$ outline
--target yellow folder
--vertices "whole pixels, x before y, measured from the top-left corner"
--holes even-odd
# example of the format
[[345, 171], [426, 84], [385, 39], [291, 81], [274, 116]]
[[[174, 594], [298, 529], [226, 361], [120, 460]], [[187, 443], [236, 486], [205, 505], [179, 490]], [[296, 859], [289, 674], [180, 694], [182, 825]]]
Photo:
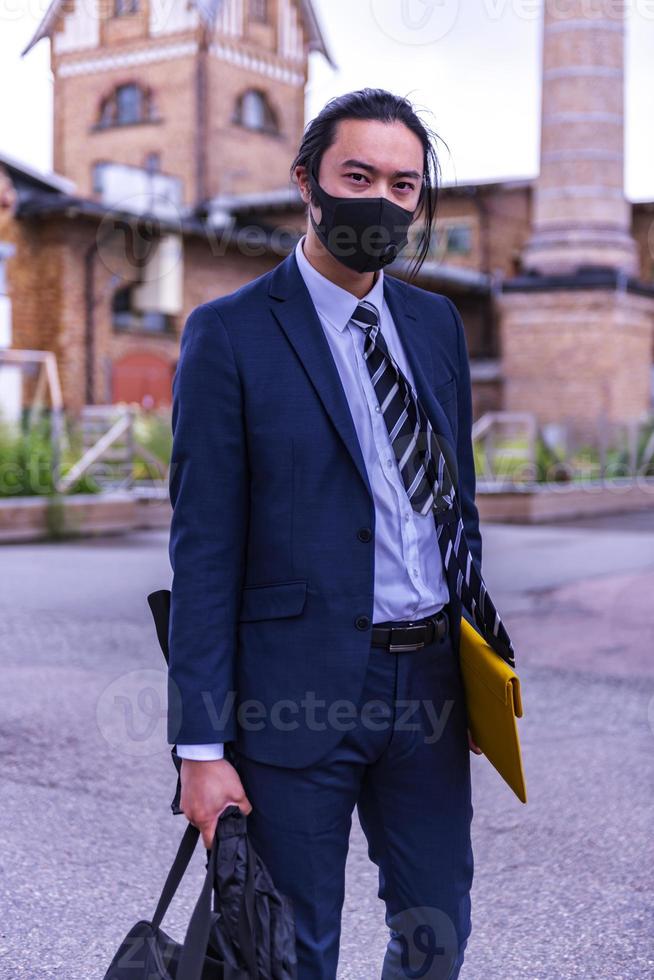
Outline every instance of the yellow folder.
[[527, 803], [525, 779], [516, 719], [523, 715], [519, 677], [515, 672], [490, 646], [471, 624], [462, 616], [461, 621], [460, 663], [465, 692], [469, 727], [473, 740], [522, 802]]

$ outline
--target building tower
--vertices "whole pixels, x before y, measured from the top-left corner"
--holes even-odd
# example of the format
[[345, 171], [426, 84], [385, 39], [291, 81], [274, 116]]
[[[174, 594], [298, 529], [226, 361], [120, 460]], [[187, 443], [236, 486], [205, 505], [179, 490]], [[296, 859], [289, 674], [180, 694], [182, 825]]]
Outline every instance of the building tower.
[[54, 78], [54, 170], [74, 181], [80, 194], [98, 197], [113, 204], [119, 186], [127, 197], [148, 185], [146, 175], [161, 174], [159, 185], [181, 205], [194, 206], [222, 194], [269, 190], [288, 187], [288, 162], [303, 132], [308, 51], [321, 50], [331, 63], [310, 0], [53, 0], [24, 55], [43, 37], [51, 38], [51, 61]]
[[654, 292], [636, 278], [638, 264], [636, 244], [630, 233], [630, 206], [624, 196], [624, 10], [610, 0], [599, 0], [590, 7], [584, 0], [572, 0], [565, 4], [545, 0], [542, 53], [542, 100], [540, 173], [535, 184], [531, 234], [522, 252], [523, 274], [505, 283], [500, 298], [504, 408], [533, 411], [541, 423], [567, 422], [580, 437], [592, 437], [603, 420], [619, 422], [636, 421], [650, 408]]
[[[22, 222], [17, 263], [37, 278], [37, 265], [24, 260], [36, 234], [39, 245], [51, 240], [47, 270], [60, 292], [21, 332], [31, 346], [55, 348], [68, 410], [119, 402], [169, 406], [181, 332], [189, 312], [201, 302], [237, 288], [279, 260], [270, 248], [259, 255], [244, 255], [239, 246], [236, 202], [254, 198], [283, 207], [292, 189], [288, 170], [304, 131], [309, 53], [319, 50], [332, 65], [310, 0], [53, 0], [23, 55], [43, 38], [49, 37], [54, 85], [54, 168], [68, 189], [60, 194], [27, 193], [21, 207]], [[28, 295], [42, 296], [42, 281]]]

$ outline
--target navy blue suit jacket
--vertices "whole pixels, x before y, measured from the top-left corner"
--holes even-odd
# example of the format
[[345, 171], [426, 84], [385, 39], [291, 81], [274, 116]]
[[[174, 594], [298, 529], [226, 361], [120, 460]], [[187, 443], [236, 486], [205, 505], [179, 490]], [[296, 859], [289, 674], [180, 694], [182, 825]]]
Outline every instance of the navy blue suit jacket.
[[[299, 768], [318, 760], [343, 736], [342, 724], [329, 725], [325, 706], [342, 697], [357, 704], [368, 660], [373, 603], [375, 507], [366, 470], [342, 383], [316, 311], [292, 252], [273, 269], [230, 294], [195, 307], [186, 321], [173, 386], [173, 438], [169, 490], [173, 507], [169, 551], [173, 574], [169, 631], [168, 742], [199, 743], [235, 740], [238, 750], [259, 761]], [[419, 397], [442, 442], [457, 486], [468, 543], [481, 568], [481, 547], [471, 437], [471, 391], [467, 347], [460, 315], [450, 299], [384, 274], [384, 293], [410, 363]], [[456, 595], [449, 598], [454, 644], [458, 647], [461, 604]], [[373, 537], [357, 534], [362, 527], [371, 529]]]

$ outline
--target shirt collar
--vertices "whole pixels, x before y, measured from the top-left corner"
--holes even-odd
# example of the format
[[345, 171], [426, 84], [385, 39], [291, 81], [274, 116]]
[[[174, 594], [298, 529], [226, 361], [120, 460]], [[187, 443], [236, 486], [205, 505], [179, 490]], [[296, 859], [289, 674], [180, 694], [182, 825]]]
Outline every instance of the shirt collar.
[[[317, 311], [321, 315], [340, 332], [344, 330], [361, 300], [324, 276], [311, 264], [304, 254], [303, 245], [307, 235], [303, 235], [296, 245], [295, 252], [299, 268]], [[374, 305], [381, 319], [384, 296], [383, 276], [384, 270], [380, 269], [374, 284], [367, 294], [362, 298]]]

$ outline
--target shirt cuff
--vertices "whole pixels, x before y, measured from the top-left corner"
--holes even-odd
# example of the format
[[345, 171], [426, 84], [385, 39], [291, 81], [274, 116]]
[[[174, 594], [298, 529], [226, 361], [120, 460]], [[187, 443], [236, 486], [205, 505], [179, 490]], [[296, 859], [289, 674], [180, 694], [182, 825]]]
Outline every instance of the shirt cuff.
[[181, 758], [185, 758], [200, 761], [208, 761], [220, 759], [224, 758], [224, 742], [218, 743], [196, 744], [177, 744], [175, 749], [177, 755]]

